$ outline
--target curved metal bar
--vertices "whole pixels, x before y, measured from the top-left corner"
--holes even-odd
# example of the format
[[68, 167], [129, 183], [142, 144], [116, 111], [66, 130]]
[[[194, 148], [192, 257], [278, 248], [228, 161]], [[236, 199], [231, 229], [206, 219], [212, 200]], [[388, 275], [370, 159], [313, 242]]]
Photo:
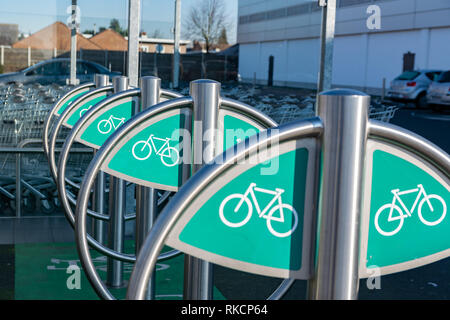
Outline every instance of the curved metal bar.
[[369, 120], [368, 129], [369, 137], [384, 140], [403, 147], [434, 164], [446, 177], [450, 178], [450, 156], [444, 151], [433, 143], [418, 135], [406, 129], [390, 124], [375, 120]]
[[177, 92], [170, 90], [164, 89], [160, 89], [160, 95], [163, 96], [167, 97], [171, 99], [176, 98], [181, 98], [185, 96]]
[[[127, 294], [127, 299], [136, 299], [141, 300], [145, 298], [146, 286], [154, 269], [159, 253], [164, 246], [165, 240], [185, 209], [196, 197], [202, 190], [231, 166], [240, 160], [258, 151], [261, 146], [266, 146], [274, 144], [282, 143], [289, 140], [310, 137], [316, 137], [320, 136], [323, 130], [323, 126], [319, 117], [299, 121], [286, 124], [274, 129], [279, 133], [272, 134], [272, 129], [268, 129], [264, 136], [268, 137], [259, 141], [260, 132], [255, 143], [248, 145], [251, 141], [248, 139], [234, 146], [234, 152], [225, 152], [226, 158], [222, 165], [219, 161], [205, 166], [196, 173], [180, 190], [171, 200], [158, 218], [146, 239], [138, 255], [129, 283]], [[243, 143], [249, 146], [245, 149], [239, 146]]]
[[[59, 159], [57, 171], [56, 177], [58, 192], [61, 203], [63, 206], [66, 217], [73, 228], [75, 224], [75, 218], [68, 200], [68, 195], [66, 191], [66, 181], [65, 174], [67, 162], [69, 155], [70, 149], [75, 140], [76, 137], [82, 127], [92, 118], [106, 106], [111, 103], [118, 100], [139, 95], [141, 91], [138, 89], [130, 89], [113, 95], [107, 99], [103, 100], [95, 105], [85, 113], [83, 117], [77, 122], [70, 132], [64, 143]], [[103, 220], [109, 220], [109, 216], [104, 214], [96, 213], [96, 217]], [[90, 195], [90, 189], [85, 191]], [[59, 120], [64, 120], [62, 115]]]
[[274, 127], [278, 126], [278, 123], [257, 109], [249, 105], [236, 100], [231, 99], [222, 97], [220, 103], [220, 107], [225, 109], [229, 109], [233, 111], [244, 114], [249, 117], [258, 122], [262, 125], [266, 127]]
[[279, 286], [267, 299], [268, 300], [280, 300], [287, 292], [291, 287], [295, 281], [295, 279], [284, 279]]
[[54, 114], [61, 106], [66, 100], [66, 99], [72, 95], [76, 92], [86, 88], [94, 87], [96, 85], [92, 82], [90, 82], [78, 86], [76, 87], [72, 90], [63, 95], [63, 97], [58, 100], [50, 111], [44, 123], [43, 140], [43, 144], [44, 152], [47, 158], [48, 158], [49, 145], [48, 137], [52, 123], [53, 122], [51, 122], [54, 116]]
[[[94, 289], [101, 298], [109, 300], [114, 300], [115, 298], [109, 291], [97, 273], [91, 258], [89, 250], [89, 246], [114, 258], [124, 261], [131, 261], [123, 259], [130, 257], [114, 252], [113, 256], [110, 249], [103, 246], [87, 234], [86, 224], [87, 216], [87, 210], [89, 199], [89, 191], [93, 186], [96, 177], [103, 163], [113, 148], [122, 138], [126, 138], [127, 134], [137, 126], [149, 119], [161, 113], [192, 104], [192, 99], [189, 97], [184, 97], [162, 102], [135, 115], [116, 130], [106, 141], [96, 154], [94, 158], [89, 165], [82, 183], [73, 221], [75, 225], [75, 236], [80, 259], [87, 276]], [[61, 173], [63, 177], [63, 163], [60, 167]], [[70, 141], [73, 130], [66, 143]]]
[[101, 87], [97, 89], [89, 91], [89, 92], [77, 99], [70, 105], [68, 106], [57, 120], [52, 132], [51, 135], [48, 148], [48, 155], [49, 161], [50, 171], [55, 181], [57, 181], [57, 170], [55, 156], [55, 151], [56, 139], [58, 135], [60, 129], [64, 122], [68, 117], [72, 110], [78, 107], [78, 105], [84, 102], [88, 98], [95, 94], [100, 93], [105, 91], [109, 91], [114, 87], [110, 86], [104, 86], [106, 87]]

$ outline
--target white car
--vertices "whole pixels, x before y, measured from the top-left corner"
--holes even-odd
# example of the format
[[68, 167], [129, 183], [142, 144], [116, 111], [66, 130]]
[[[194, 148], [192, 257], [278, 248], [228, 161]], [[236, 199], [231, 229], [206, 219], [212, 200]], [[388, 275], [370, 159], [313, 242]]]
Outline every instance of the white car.
[[449, 71], [443, 72], [437, 80], [431, 83], [430, 87], [428, 88], [427, 99], [427, 103], [434, 109], [440, 109], [444, 106], [450, 106], [450, 69]]

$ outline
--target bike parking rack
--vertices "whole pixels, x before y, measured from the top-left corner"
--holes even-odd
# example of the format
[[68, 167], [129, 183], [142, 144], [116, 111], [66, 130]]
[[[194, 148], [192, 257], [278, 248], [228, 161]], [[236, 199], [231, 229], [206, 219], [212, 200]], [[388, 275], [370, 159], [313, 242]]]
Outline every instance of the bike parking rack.
[[[412, 269], [450, 256], [448, 236], [450, 220], [446, 214], [446, 203], [450, 203], [450, 156], [431, 142], [405, 129], [368, 118], [369, 96], [357, 91], [336, 89], [319, 94], [317, 118], [294, 122], [259, 133], [252, 142], [250, 138], [231, 148], [198, 171], [175, 195], [159, 216], [138, 255], [128, 287], [127, 299], [144, 299], [147, 282], [152, 273], [160, 250], [166, 245], [208, 261], [239, 270], [260, 274], [309, 280], [308, 299], [357, 299], [359, 279], [370, 277], [375, 270], [381, 275]], [[277, 246], [277, 250], [269, 250], [272, 244], [252, 242], [252, 252], [264, 247], [264, 259], [259, 261], [244, 255], [245, 244], [233, 251], [223, 244], [218, 245], [218, 239], [225, 239], [233, 244], [245, 234], [244, 228], [228, 228], [225, 234], [219, 218], [217, 225], [208, 225], [208, 230], [197, 229], [215, 212], [219, 213], [225, 195], [241, 187], [244, 178], [251, 174], [252, 180], [263, 181], [254, 169], [260, 167], [269, 156], [258, 157], [262, 150], [275, 150], [280, 163], [293, 149], [298, 155], [299, 149], [306, 146], [309, 158], [317, 146], [315, 157], [291, 164], [291, 174], [286, 174], [287, 161], [271, 179], [281, 185], [293, 199], [306, 198], [305, 203], [292, 203], [299, 213], [303, 211], [303, 229], [293, 232], [286, 247]], [[398, 232], [395, 237], [379, 234], [374, 226], [374, 216], [380, 205], [390, 200], [391, 186], [415, 186], [422, 182], [443, 200], [429, 205], [428, 214], [437, 214], [439, 223], [422, 226], [409, 218], [408, 222], [413, 231]], [[307, 177], [296, 182], [279, 180], [284, 171], [285, 176], [293, 176], [297, 171], [313, 175], [313, 190], [308, 191]], [[87, 198], [83, 196], [77, 206], [77, 214], [81, 214], [87, 204]], [[266, 259], [277, 257], [286, 263], [275, 268]], [[390, 227], [396, 229], [399, 219], [393, 220]], [[429, 195], [422, 194], [429, 204], [432, 199]], [[273, 251], [283, 251], [284, 255], [275, 256]], [[82, 182], [82, 188], [91, 182], [87, 179]], [[86, 177], [92, 174], [92, 162]], [[194, 229], [197, 238], [189, 237]], [[272, 237], [273, 244], [282, 240]], [[249, 164], [244, 160], [259, 159]], [[308, 139], [312, 141], [308, 150]]]
[[[90, 165], [89, 175], [85, 175], [83, 182], [84, 189], [80, 189], [82, 194], [91, 187], [92, 179], [101, 170], [110, 174], [115, 175], [144, 186], [150, 187], [167, 188], [176, 192], [177, 187], [153, 183], [147, 180], [109, 170], [105, 166], [105, 159], [118, 152], [114, 148], [132, 140], [134, 136], [143, 132], [153, 124], [165, 120], [164, 114], [175, 116], [183, 113], [183, 109], [187, 108], [190, 120], [186, 120], [185, 126], [196, 135], [195, 116], [202, 118], [208, 116], [208, 109], [214, 108], [217, 116], [219, 112], [222, 120], [232, 115], [242, 122], [246, 121], [258, 126], [259, 130], [276, 125], [275, 122], [257, 110], [247, 105], [231, 99], [219, 98], [220, 83], [209, 80], [200, 80], [191, 82], [191, 97], [184, 97], [160, 103], [136, 115], [124, 124], [103, 144]], [[77, 241], [80, 254], [80, 259], [90, 281], [98, 295], [105, 299], [114, 299], [95, 271], [89, 252], [85, 250], [89, 245], [96, 249], [103, 247], [90, 237], [86, 232], [85, 226], [86, 212], [81, 209], [78, 199], [75, 219], [76, 223]], [[293, 280], [289, 279], [283, 281], [279, 287], [271, 294], [270, 299], [278, 299], [291, 287]], [[218, 141], [217, 152], [222, 150], [222, 145], [228, 145], [224, 136], [223, 136], [215, 140], [215, 138], [209, 141]], [[188, 177], [186, 176], [189, 166], [179, 165], [184, 169], [178, 182], [184, 183]], [[225, 121], [218, 121], [219, 132], [223, 132], [226, 126]], [[130, 256], [119, 257], [116, 253], [115, 257], [126, 261]], [[65, 143], [69, 143], [75, 138], [73, 133]], [[188, 276], [193, 271], [188, 269], [184, 271]], [[189, 127], [192, 120], [194, 124], [194, 128]], [[185, 282], [185, 288], [194, 285], [190, 285]], [[63, 171], [63, 164], [59, 170]], [[203, 124], [207, 121], [198, 121]], [[193, 115], [189, 111], [191, 107]]]
[[[129, 116], [139, 111], [137, 109], [138, 105], [134, 100], [141, 97], [141, 89], [128, 89], [127, 77], [115, 77], [113, 81], [115, 94], [98, 103], [85, 112], [81, 118], [72, 129], [63, 147], [60, 157], [57, 174], [62, 173], [61, 179], [56, 180], [62, 204], [67, 218], [72, 226], [74, 225], [74, 219], [71, 208], [71, 204], [76, 204], [75, 198], [67, 192], [66, 188], [67, 178], [65, 178], [65, 171], [70, 150], [74, 141], [70, 137], [75, 136], [87, 127], [89, 127], [89, 122], [97, 117], [101, 117], [103, 113], [108, 112], [111, 104], [113, 108], [124, 103], [131, 102], [131, 105], [127, 105]], [[113, 177], [110, 183], [110, 194], [116, 193], [112, 199], [121, 201], [118, 203], [110, 204], [110, 214], [106, 215], [102, 213], [104, 200], [102, 197], [95, 201], [98, 207], [95, 211], [89, 209], [89, 215], [97, 219], [101, 222], [107, 221], [116, 228], [119, 232], [109, 232], [108, 241], [113, 243], [117, 250], [106, 250], [105, 254], [109, 257], [126, 262], [134, 261], [134, 257], [120, 253], [123, 240], [123, 235], [122, 220], [126, 221], [146, 214], [123, 214], [124, 196], [124, 190], [125, 186], [121, 179]], [[167, 90], [158, 90], [158, 99], [166, 100], [176, 97], [180, 97], [183, 95]], [[109, 282], [116, 287], [121, 285], [121, 279], [120, 272], [113, 272], [108, 274]], [[104, 180], [99, 183], [97, 179], [95, 191], [100, 195], [104, 192], [105, 184]], [[163, 204], [171, 193], [166, 192], [153, 204], [156, 206]], [[98, 237], [101, 233], [102, 225], [97, 225], [94, 238], [101, 243], [103, 236]], [[163, 255], [161, 259], [166, 259], [178, 254], [178, 250], [173, 250]], [[96, 149], [100, 147], [102, 142], [94, 142], [81, 142]], [[142, 208], [148, 208], [153, 206], [147, 204], [147, 198], [139, 202]], [[114, 269], [121, 269], [120, 263], [115, 262], [109, 262], [110, 265], [115, 265]], [[138, 213], [143, 210], [137, 205], [136, 212]], [[123, 260], [117, 259], [119, 255]], [[156, 189], [155, 196], [158, 196]]]

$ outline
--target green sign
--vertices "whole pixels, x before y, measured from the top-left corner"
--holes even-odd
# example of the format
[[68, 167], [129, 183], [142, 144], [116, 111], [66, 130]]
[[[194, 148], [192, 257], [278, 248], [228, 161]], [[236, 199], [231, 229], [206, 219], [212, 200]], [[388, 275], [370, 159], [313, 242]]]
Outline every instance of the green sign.
[[79, 142], [97, 149], [101, 147], [106, 140], [115, 130], [129, 119], [131, 118], [135, 103], [132, 98], [128, 97], [129, 98], [124, 98], [109, 104], [110, 105], [104, 107], [92, 116], [80, 129], [76, 139]]
[[70, 115], [69, 115], [67, 120], [65, 121], [63, 125], [69, 128], [72, 128], [79, 119], [94, 105], [103, 100], [107, 97], [107, 93], [106, 92], [102, 92], [100, 93], [92, 96], [88, 98], [84, 101], [78, 106], [72, 110], [71, 109]]
[[129, 134], [126, 143], [118, 144], [112, 158], [105, 162], [109, 164], [103, 170], [109, 173], [131, 181], [151, 181], [153, 186], [161, 189], [176, 190], [182, 184], [183, 164], [190, 161], [183, 161], [183, 133], [179, 128], [186, 128], [190, 119], [190, 113], [188, 109], [181, 109], [170, 111], [163, 115], [157, 116], [149, 122], [143, 127], [138, 128]]
[[366, 176], [367, 185], [364, 194], [369, 196], [365, 199], [363, 219], [362, 245], [364, 261], [361, 261], [363, 277], [374, 268], [380, 268], [383, 273], [397, 272], [429, 263], [450, 255], [450, 218], [448, 214], [448, 207], [450, 203], [450, 182], [442, 178], [431, 165], [408, 152], [384, 143], [369, 141], [368, 146], [368, 162]]
[[[126, 143], [118, 143], [102, 169], [112, 175], [143, 185], [165, 190], [177, 191], [189, 173], [187, 167], [191, 162], [190, 156], [182, 151], [191, 148], [190, 132], [187, 128], [192, 127], [190, 112], [187, 108], [182, 111], [171, 111], [154, 117], [143, 126], [134, 130], [127, 135], [129, 137]], [[223, 133], [218, 139], [218, 145], [225, 149], [243, 140], [247, 137], [252, 136], [264, 128], [260, 124], [240, 114], [227, 110], [220, 110], [219, 115], [218, 131]], [[149, 169], [143, 171], [143, 167]], [[189, 138], [189, 141], [182, 140]]]
[[[314, 177], [316, 172], [315, 159], [315, 140], [306, 139], [282, 144], [278, 153], [271, 149], [264, 155], [259, 155], [243, 163], [237, 163], [221, 172], [220, 177], [209, 184], [188, 206], [169, 236], [168, 245], [208, 261], [244, 271], [278, 277], [305, 279], [309, 278], [311, 270], [312, 218], [313, 201], [306, 201], [314, 198]], [[267, 170], [267, 163], [271, 163], [277, 167], [270, 175], [264, 174]], [[258, 163], [252, 164], [256, 158], [258, 156]]]
[[62, 103], [60, 107], [56, 110], [55, 109], [55, 114], [58, 116], [60, 116], [67, 108], [70, 104], [83, 95], [89, 91], [91, 89], [88, 87], [82, 89], [74, 91], [74, 92], [68, 95]]

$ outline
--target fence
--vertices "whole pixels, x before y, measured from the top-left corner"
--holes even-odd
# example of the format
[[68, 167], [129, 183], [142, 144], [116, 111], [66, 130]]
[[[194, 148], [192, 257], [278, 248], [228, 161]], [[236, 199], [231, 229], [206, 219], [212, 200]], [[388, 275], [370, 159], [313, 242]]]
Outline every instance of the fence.
[[[201, 78], [208, 78], [223, 82], [237, 80], [238, 66], [238, 57], [213, 54], [208, 54], [197, 53], [193, 54], [185, 54], [180, 56], [180, 81], [189, 81]], [[40, 61], [50, 59], [54, 57], [65, 58], [70, 58], [70, 51], [44, 50], [1, 47], [0, 58], [0, 64], [3, 65], [3, 72], [13, 72], [34, 64]], [[140, 52], [140, 76], [145, 76], [152, 75], [160, 77], [164, 81], [171, 81], [172, 76], [173, 58], [173, 54], [163, 54]], [[104, 66], [110, 70], [119, 72], [125, 75], [127, 74], [127, 51], [91, 50], [79, 50], [77, 58], [92, 61]]]

